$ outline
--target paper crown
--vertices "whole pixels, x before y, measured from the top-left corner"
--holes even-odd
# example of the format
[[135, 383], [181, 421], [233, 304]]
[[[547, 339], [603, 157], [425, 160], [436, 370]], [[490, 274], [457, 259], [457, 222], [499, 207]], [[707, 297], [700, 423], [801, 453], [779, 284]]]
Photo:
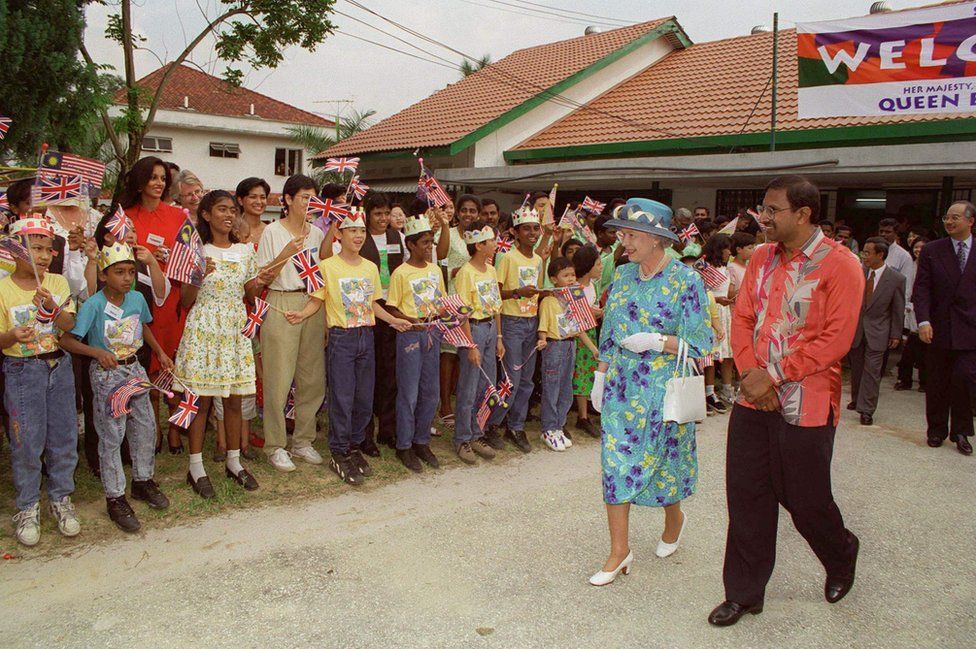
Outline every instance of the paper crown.
[[362, 207], [357, 207], [348, 214], [342, 221], [338, 227], [338, 229], [342, 229], [355, 227], [362, 228], [366, 228], [365, 212]]
[[523, 224], [535, 223], [539, 225], [540, 221], [539, 215], [537, 211], [528, 206], [524, 206], [513, 212], [513, 226], [517, 227]]
[[464, 242], [471, 245], [490, 240], [496, 236], [494, 231], [491, 226], [485, 225], [481, 230], [469, 230], [464, 232], [463, 237]]
[[424, 214], [416, 217], [410, 217], [405, 220], [404, 231], [404, 236], [407, 237], [431, 231], [430, 223]]
[[99, 253], [97, 262], [99, 270], [103, 271], [114, 264], [121, 262], [134, 262], [135, 260], [132, 248], [126, 244], [122, 243], [116, 243], [111, 246], [104, 246]]
[[9, 234], [14, 235], [37, 235], [46, 236], [52, 238], [55, 236], [52, 222], [45, 217], [38, 214], [33, 214], [32, 216], [19, 219], [10, 225]]

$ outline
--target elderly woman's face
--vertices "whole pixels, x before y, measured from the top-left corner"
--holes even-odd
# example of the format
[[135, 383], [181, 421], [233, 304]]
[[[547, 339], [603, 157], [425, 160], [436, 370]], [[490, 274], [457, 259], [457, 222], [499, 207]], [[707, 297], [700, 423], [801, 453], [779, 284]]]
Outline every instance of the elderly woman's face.
[[642, 263], [650, 258], [654, 251], [661, 246], [656, 240], [655, 236], [641, 231], [626, 229], [621, 229], [617, 234], [626, 255], [631, 262]]

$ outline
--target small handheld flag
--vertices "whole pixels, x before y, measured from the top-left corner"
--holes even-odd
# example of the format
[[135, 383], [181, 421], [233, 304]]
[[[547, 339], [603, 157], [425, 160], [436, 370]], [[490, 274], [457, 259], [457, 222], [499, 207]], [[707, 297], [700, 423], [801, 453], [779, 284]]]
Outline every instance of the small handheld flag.
[[199, 397], [187, 388], [173, 415], [169, 418], [169, 422], [176, 426], [187, 429], [198, 413], [199, 409]]
[[56, 175], [41, 174], [32, 188], [32, 204], [37, 205], [44, 203], [61, 201], [82, 196], [82, 178], [76, 175], [71, 177]]
[[337, 158], [327, 158], [325, 168], [324, 166], [325, 171], [333, 171], [340, 174], [343, 174], [348, 171], [355, 173], [358, 167], [360, 158], [356, 157], [350, 158], [341, 157]]
[[190, 221], [186, 220], [177, 235], [167, 263], [166, 276], [176, 281], [198, 287], [202, 285], [206, 269], [206, 262], [203, 250], [203, 244], [195, 228]]
[[138, 377], [131, 377], [118, 384], [110, 393], [106, 405], [107, 416], [113, 418], [117, 418], [129, 413], [131, 410], [129, 403], [132, 397], [148, 392], [153, 386], [150, 382], [145, 381]]
[[459, 295], [455, 294], [442, 297], [440, 303], [441, 318], [436, 324], [437, 328], [441, 331], [446, 342], [457, 347], [474, 347], [476, 343], [466, 334], [461, 325], [468, 317], [472, 311], [471, 307], [467, 306]]
[[7, 253], [14, 259], [18, 259], [29, 264], [33, 264], [33, 258], [30, 252], [24, 244], [19, 236], [8, 236], [0, 240], [0, 251]]
[[581, 287], [576, 286], [557, 288], [553, 289], [553, 294], [562, 305], [567, 316], [580, 327], [580, 331], [586, 331], [597, 326], [596, 321], [588, 304], [586, 298], [585, 293]]
[[307, 213], [311, 215], [324, 217], [328, 225], [333, 221], [340, 222], [351, 213], [350, 207], [345, 203], [336, 201], [330, 198], [324, 200], [318, 197], [313, 196], [310, 200], [308, 206]]
[[736, 231], [738, 222], [740, 217], [737, 216], [727, 223], [725, 226], [718, 230], [718, 234], [733, 235]]
[[44, 302], [37, 308], [36, 321], [41, 324], [48, 324], [53, 323], [71, 300], [70, 295], [62, 304], [58, 305], [52, 310], [48, 310]]
[[700, 259], [692, 265], [702, 278], [707, 288], [714, 289], [726, 282], [727, 278], [724, 273], [704, 260]]
[[697, 227], [696, 224], [692, 223], [687, 227], [682, 230], [679, 236], [682, 240], [688, 242], [688, 243], [692, 242], [694, 237], [700, 235], [700, 232]]
[[252, 339], [256, 336], [270, 308], [270, 304], [258, 297], [254, 297], [254, 309], [249, 308], [247, 311], [247, 320], [241, 332], [247, 338]]
[[580, 206], [581, 209], [595, 215], [601, 214], [607, 205], [590, 198], [589, 196], [586, 196]]
[[311, 294], [320, 289], [324, 286], [324, 281], [317, 264], [312, 262], [310, 250], [301, 250], [290, 258], [300, 278], [305, 284], [307, 293]]
[[106, 222], [106, 227], [110, 233], [114, 236], [117, 241], [124, 241], [133, 228], [131, 220], [125, 213], [119, 204], [114, 213]]
[[351, 180], [347, 188], [346, 194], [347, 198], [350, 192], [356, 200], [361, 200], [365, 197], [369, 190], [369, 186], [362, 182], [359, 175], [354, 175]]
[[420, 166], [420, 176], [418, 182], [417, 197], [427, 201], [428, 204], [438, 207], [445, 205], [452, 202], [451, 198], [438, 182], [431, 171], [425, 167], [422, 158], [418, 158]]
[[12, 119], [7, 117], [0, 116], [0, 140], [3, 140], [10, 127], [12, 124]]
[[507, 253], [514, 246], [514, 241], [507, 237], [497, 239], [497, 252], [503, 253]]
[[294, 420], [296, 416], [296, 386], [292, 385], [289, 391], [286, 402], [285, 411], [285, 418], [288, 419]]
[[497, 391], [493, 385], [489, 383], [486, 388], [481, 404], [477, 413], [476, 420], [479, 429], [484, 430], [491, 413], [493, 402], [493, 397], [497, 397]]

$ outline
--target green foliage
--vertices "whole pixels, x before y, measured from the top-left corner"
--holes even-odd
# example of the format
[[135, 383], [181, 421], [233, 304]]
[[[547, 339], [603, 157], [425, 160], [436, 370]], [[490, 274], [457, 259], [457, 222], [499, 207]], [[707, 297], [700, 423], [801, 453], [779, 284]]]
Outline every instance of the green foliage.
[[476, 61], [473, 62], [468, 59], [464, 59], [459, 67], [462, 78], [469, 76], [479, 71], [491, 63], [491, 55], [486, 54]]
[[[325, 129], [303, 125], [288, 128], [291, 139], [302, 147], [309, 156], [317, 155], [334, 145], [339, 141], [347, 138], [369, 127], [372, 122], [371, 118], [375, 114], [375, 110], [368, 110], [362, 111], [354, 110], [350, 116], [340, 118], [338, 122], [338, 129]], [[326, 172], [320, 168], [312, 170], [312, 176], [320, 186], [327, 182], [348, 182], [348, 177], [344, 178], [338, 174]], [[335, 138], [337, 130], [339, 138]], [[320, 160], [317, 166], [321, 166]]]

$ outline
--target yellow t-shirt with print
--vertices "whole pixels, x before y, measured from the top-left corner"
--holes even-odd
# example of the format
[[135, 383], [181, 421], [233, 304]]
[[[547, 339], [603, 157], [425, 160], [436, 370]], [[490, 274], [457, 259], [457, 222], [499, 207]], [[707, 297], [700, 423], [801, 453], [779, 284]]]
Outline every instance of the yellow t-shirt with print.
[[[59, 349], [59, 339], [62, 332], [52, 323], [39, 325], [36, 320], [37, 309], [32, 302], [37, 289], [23, 290], [15, 284], [10, 275], [0, 280], [0, 331], [7, 331], [20, 326], [33, 326], [36, 338], [26, 343], [17, 342], [2, 351], [7, 356], [22, 358], [53, 352]], [[67, 280], [61, 275], [46, 272], [41, 285], [50, 292], [55, 302], [60, 305], [68, 298], [70, 292]], [[76, 313], [73, 301], [69, 301], [64, 308], [71, 313]]]
[[320, 262], [318, 266], [325, 283], [324, 287], [311, 295], [325, 302], [327, 327], [350, 328], [375, 325], [375, 316], [372, 309], [372, 303], [381, 299], [381, 289], [379, 271], [375, 263], [360, 257], [360, 263], [353, 265], [346, 262], [338, 255], [333, 256]]
[[494, 266], [488, 265], [485, 272], [480, 272], [470, 263], [466, 263], [459, 271], [455, 279], [455, 285], [457, 293], [466, 305], [472, 307], [471, 319], [478, 320], [493, 317], [502, 310], [502, 302], [498, 286], [498, 276]]
[[543, 299], [539, 309], [539, 326], [538, 331], [545, 333], [547, 338], [563, 340], [575, 336], [579, 333], [579, 329], [575, 321], [567, 316], [562, 305], [556, 297], [548, 296]]
[[[542, 258], [534, 253], [531, 258], [524, 255], [514, 246], [510, 251], [502, 257], [497, 271], [499, 282], [504, 290], [508, 291], [527, 286], [542, 287]], [[514, 298], [504, 300], [501, 313], [505, 315], [521, 317], [535, 317], [538, 312], [538, 295], [528, 298]]]
[[439, 314], [440, 302], [445, 292], [445, 287], [442, 274], [435, 264], [427, 263], [421, 269], [408, 263], [403, 263], [391, 274], [387, 305], [395, 308], [408, 317], [418, 319], [433, 319]]

